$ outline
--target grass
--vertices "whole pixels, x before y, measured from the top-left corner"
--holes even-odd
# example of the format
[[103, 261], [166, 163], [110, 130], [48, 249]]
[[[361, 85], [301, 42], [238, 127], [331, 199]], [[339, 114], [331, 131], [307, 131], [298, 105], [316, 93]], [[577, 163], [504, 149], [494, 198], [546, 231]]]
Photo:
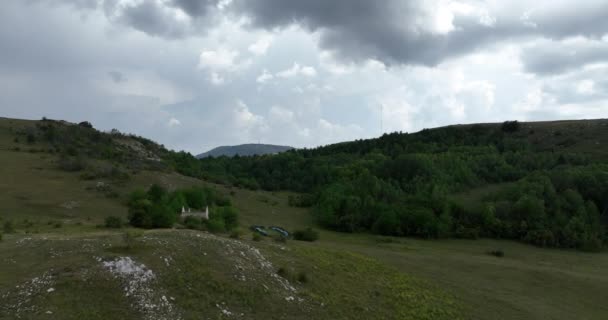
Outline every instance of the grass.
[[[147, 231], [137, 241], [138, 245], [126, 250], [120, 232], [103, 232], [68, 236], [60, 235], [11, 235], [10, 239], [0, 244], [0, 256], [11, 258], [0, 260], [0, 296], [4, 298], [0, 310], [0, 320], [27, 315], [28, 319], [47, 319], [50, 311], [55, 319], [106, 319], [110, 316], [121, 319], [140, 319], [147, 314], [145, 309], [138, 308], [138, 301], [143, 291], [150, 301], [161, 301], [163, 296], [172, 306], [169, 318], [198, 319], [202, 315], [220, 318], [228, 313], [245, 318], [262, 319], [275, 319], [287, 317], [291, 319], [368, 319], [372, 318], [399, 319], [462, 319], [460, 308], [450, 295], [439, 289], [400, 272], [375, 260], [361, 255], [305, 246], [278, 246], [272, 242], [256, 243], [231, 239], [194, 231], [181, 230]], [[128, 256], [154, 274], [152, 280], [137, 284], [131, 296], [125, 296], [125, 288], [132, 288], [135, 280], [114, 275], [104, 268], [104, 263]], [[294, 270], [286, 280], [275, 274], [280, 264]], [[307, 274], [306, 281], [298, 281], [296, 274]]]
[[[347, 234], [320, 230], [320, 240], [311, 244], [291, 241], [289, 245], [353, 253], [372, 258], [386, 266], [399, 270], [405, 274], [427, 281], [433, 285], [448, 291], [464, 309], [468, 319], [573, 319], [603, 319], [608, 317], [608, 308], [602, 304], [603, 294], [608, 288], [608, 253], [587, 253], [565, 250], [539, 248], [511, 241], [483, 239], [477, 240], [426, 240], [407, 238], [382, 237], [364, 234]], [[304, 209], [288, 207], [285, 202], [279, 200], [279, 205], [271, 208], [256, 203], [255, 197], [244, 196], [235, 201], [238, 207], [258, 206], [257, 210], [242, 211], [242, 219], [253, 224], [271, 225], [275, 222], [289, 225], [288, 230], [307, 227], [313, 223]], [[487, 253], [500, 247], [505, 256], [499, 259]], [[272, 209], [276, 210], [280, 215], [272, 214]], [[249, 191], [238, 191], [246, 195]], [[485, 192], [479, 191], [475, 197]]]

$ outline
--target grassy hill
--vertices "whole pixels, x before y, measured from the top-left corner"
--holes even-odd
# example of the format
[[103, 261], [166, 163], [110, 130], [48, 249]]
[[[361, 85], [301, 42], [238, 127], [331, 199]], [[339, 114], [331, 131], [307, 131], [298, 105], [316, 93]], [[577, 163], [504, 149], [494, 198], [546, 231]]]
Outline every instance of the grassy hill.
[[237, 155], [242, 156], [264, 155], [269, 154], [274, 154], [287, 151], [293, 149], [292, 147], [266, 144], [241, 144], [243, 145], [231, 146], [221, 146], [208, 151], [203, 153], [196, 156], [198, 158], [215, 157], [219, 157], [223, 156], [232, 157]]
[[[172, 155], [161, 147], [136, 137], [107, 134], [112, 141], [77, 147], [74, 156], [60, 151], [67, 143], [49, 143], [36, 128], [41, 122], [0, 119], [0, 227], [10, 221], [15, 232], [4, 232], [0, 244], [0, 319], [212, 319], [596, 319], [607, 318], [608, 309], [603, 302], [603, 294], [608, 288], [608, 254], [538, 248], [504, 240], [430, 240], [372, 235], [367, 233], [347, 234], [320, 229], [320, 240], [312, 243], [296, 241], [276, 242], [268, 237], [256, 242], [245, 229], [251, 225], [279, 225], [291, 231], [316, 225], [308, 209], [289, 206], [289, 199], [299, 194], [283, 191], [250, 190], [216, 184], [179, 174], [174, 166], [183, 154]], [[146, 188], [157, 183], [171, 190], [183, 187], [205, 185], [228, 197], [239, 212], [243, 234], [239, 240], [226, 235], [177, 228], [160, 230], [108, 229], [99, 226], [108, 215], [127, 217], [126, 196], [136, 188]], [[82, 161], [83, 167], [76, 171], [61, 164], [65, 159]], [[483, 192], [472, 190], [457, 196], [476, 199], [484, 197]], [[110, 156], [97, 152], [103, 145], [110, 146]], [[504, 257], [489, 255], [488, 251], [504, 251]], [[34, 135], [34, 141], [28, 142], [28, 132]]]

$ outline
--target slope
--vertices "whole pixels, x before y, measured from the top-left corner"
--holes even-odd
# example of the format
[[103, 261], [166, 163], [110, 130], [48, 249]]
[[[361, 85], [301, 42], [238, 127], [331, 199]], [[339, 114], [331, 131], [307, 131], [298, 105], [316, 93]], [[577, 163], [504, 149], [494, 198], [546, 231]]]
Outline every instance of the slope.
[[292, 147], [275, 145], [265, 144], [241, 144], [243, 145], [229, 146], [220, 146], [196, 156], [198, 158], [215, 157], [219, 157], [223, 156], [232, 157], [237, 155], [242, 156], [264, 155], [269, 154], [275, 154], [293, 149]]

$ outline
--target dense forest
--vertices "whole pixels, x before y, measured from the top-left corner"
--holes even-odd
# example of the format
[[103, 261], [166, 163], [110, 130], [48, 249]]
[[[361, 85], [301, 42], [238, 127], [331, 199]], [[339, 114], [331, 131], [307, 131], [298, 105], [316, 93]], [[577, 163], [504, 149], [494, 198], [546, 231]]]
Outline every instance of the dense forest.
[[[113, 161], [116, 165], [103, 173], [121, 177], [140, 170], [175, 170], [182, 174], [219, 183], [252, 189], [289, 190], [303, 194], [289, 199], [292, 205], [310, 207], [318, 222], [325, 227], [344, 232], [371, 232], [384, 235], [413, 236], [429, 238], [448, 237], [474, 238], [487, 237], [515, 239], [542, 246], [600, 250], [607, 241], [605, 228], [608, 223], [608, 122], [603, 120], [553, 123], [522, 123], [511, 121], [500, 124], [483, 124], [426, 129], [416, 133], [390, 133], [376, 139], [360, 140], [310, 149], [291, 150], [280, 154], [248, 157], [226, 157], [197, 159], [189, 153], [170, 151], [149, 140], [115, 131], [105, 134], [97, 131], [88, 123], [66, 126], [53, 121], [43, 121], [27, 132], [21, 132], [19, 138], [29, 141], [42, 141], [51, 146], [48, 151], [60, 154], [60, 166], [67, 170], [84, 170], [83, 176], [99, 174], [80, 162], [84, 159], [101, 158]], [[457, 197], [480, 189], [489, 190], [478, 197]]]
[[[608, 127], [605, 122], [594, 123], [593, 127], [566, 125], [563, 131], [526, 125], [512, 120], [499, 125], [454, 126], [424, 130], [416, 134], [398, 133], [385, 134], [381, 138], [343, 143], [312, 149], [295, 150], [271, 156], [193, 159], [186, 153], [171, 153], [167, 159], [180, 173], [252, 189], [279, 190], [292, 190], [306, 195], [292, 198], [292, 205], [312, 206], [312, 211], [320, 224], [331, 229], [347, 232], [370, 232], [386, 235], [427, 237], [458, 237], [465, 238], [488, 237], [515, 239], [542, 246], [599, 250], [606, 241], [605, 227], [608, 219], [608, 163], [603, 153], [587, 146], [599, 134], [608, 135]], [[488, 186], [499, 186], [479, 199], [472, 199], [470, 204], [454, 200], [453, 195]]]

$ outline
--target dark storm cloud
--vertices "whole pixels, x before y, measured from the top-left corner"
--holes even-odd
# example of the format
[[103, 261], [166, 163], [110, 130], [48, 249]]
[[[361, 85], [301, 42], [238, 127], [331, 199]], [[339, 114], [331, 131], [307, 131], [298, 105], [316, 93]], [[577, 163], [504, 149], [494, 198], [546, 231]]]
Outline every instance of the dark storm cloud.
[[434, 65], [450, 57], [468, 53], [482, 46], [499, 41], [530, 36], [537, 36], [558, 39], [579, 35], [594, 37], [599, 37], [608, 32], [608, 4], [604, 1], [582, 1], [571, 6], [550, 5], [530, 15], [530, 21], [523, 21], [522, 17], [525, 12], [489, 12], [490, 16], [461, 15], [455, 14], [453, 22], [454, 29], [448, 33], [434, 32], [430, 25], [433, 21], [432, 13], [436, 11], [441, 4], [433, 3], [434, 7], [430, 7], [429, 2], [402, 0], [370, 1], [366, 0], [318, 0], [296, 1], [272, 0], [233, 0], [232, 9], [249, 17], [253, 26], [268, 29], [280, 28], [293, 24], [297, 24], [311, 31], [320, 31], [322, 48], [336, 52], [345, 59], [358, 61], [373, 58], [388, 64], [413, 64]]
[[194, 17], [199, 17], [207, 15], [217, 4], [219, 0], [173, 0], [171, 3], [172, 5], [181, 9], [185, 12]]
[[182, 22], [177, 21], [171, 13], [166, 11], [164, 7], [155, 1], [145, 1], [135, 5], [126, 7], [120, 12], [119, 21], [133, 28], [146, 33], [150, 35], [168, 38], [181, 38], [187, 35], [189, 31], [189, 25]]
[[321, 47], [334, 51], [343, 57], [353, 60], [377, 59], [387, 63], [397, 63], [434, 64], [438, 62], [446, 45], [444, 36], [431, 34], [424, 31], [414, 18], [426, 14], [417, 1], [397, 1], [337, 0], [332, 1], [316, 0], [309, 1], [237, 0], [233, 4], [233, 9], [249, 17], [252, 21], [253, 26], [270, 29], [297, 24], [311, 31], [321, 31]]
[[[469, 8], [469, 12], [456, 10], [445, 2], [402, 0], [371, 1], [367, 0], [308, 0], [304, 1], [270, 0], [241, 0], [225, 1], [223, 10], [218, 9], [219, 0], [195, 0], [145, 1], [128, 4], [119, 4], [117, 0], [31, 0], [35, 1], [66, 2], [81, 8], [93, 8], [98, 3], [102, 3], [107, 16], [118, 22], [150, 35], [170, 39], [205, 34], [208, 27], [214, 23], [214, 17], [228, 14], [237, 19], [245, 16], [249, 18], [251, 27], [272, 30], [298, 25], [306, 30], [320, 33], [320, 47], [333, 52], [340, 58], [348, 62], [359, 62], [372, 58], [389, 65], [421, 65], [434, 66], [449, 58], [467, 54], [492, 44], [529, 38], [543, 38], [557, 40], [575, 36], [599, 38], [608, 33], [608, 2], [604, 0], [583, 0], [572, 3], [559, 0], [535, 3], [515, 2], [513, 9], [508, 6], [494, 6], [483, 1], [461, 1]], [[551, 70], [563, 60], [543, 61], [539, 67], [531, 55], [530, 70]], [[454, 17], [439, 17], [450, 30], [437, 30], [438, 15], [440, 11]], [[186, 20], [177, 18], [175, 9], [180, 9], [191, 18]]]
[[542, 42], [525, 49], [522, 54], [522, 61], [527, 72], [543, 75], [550, 75], [562, 73], [573, 70], [585, 65], [604, 61], [608, 61], [608, 42], [604, 41], [584, 40], [582, 39], [578, 41], [566, 42]]

